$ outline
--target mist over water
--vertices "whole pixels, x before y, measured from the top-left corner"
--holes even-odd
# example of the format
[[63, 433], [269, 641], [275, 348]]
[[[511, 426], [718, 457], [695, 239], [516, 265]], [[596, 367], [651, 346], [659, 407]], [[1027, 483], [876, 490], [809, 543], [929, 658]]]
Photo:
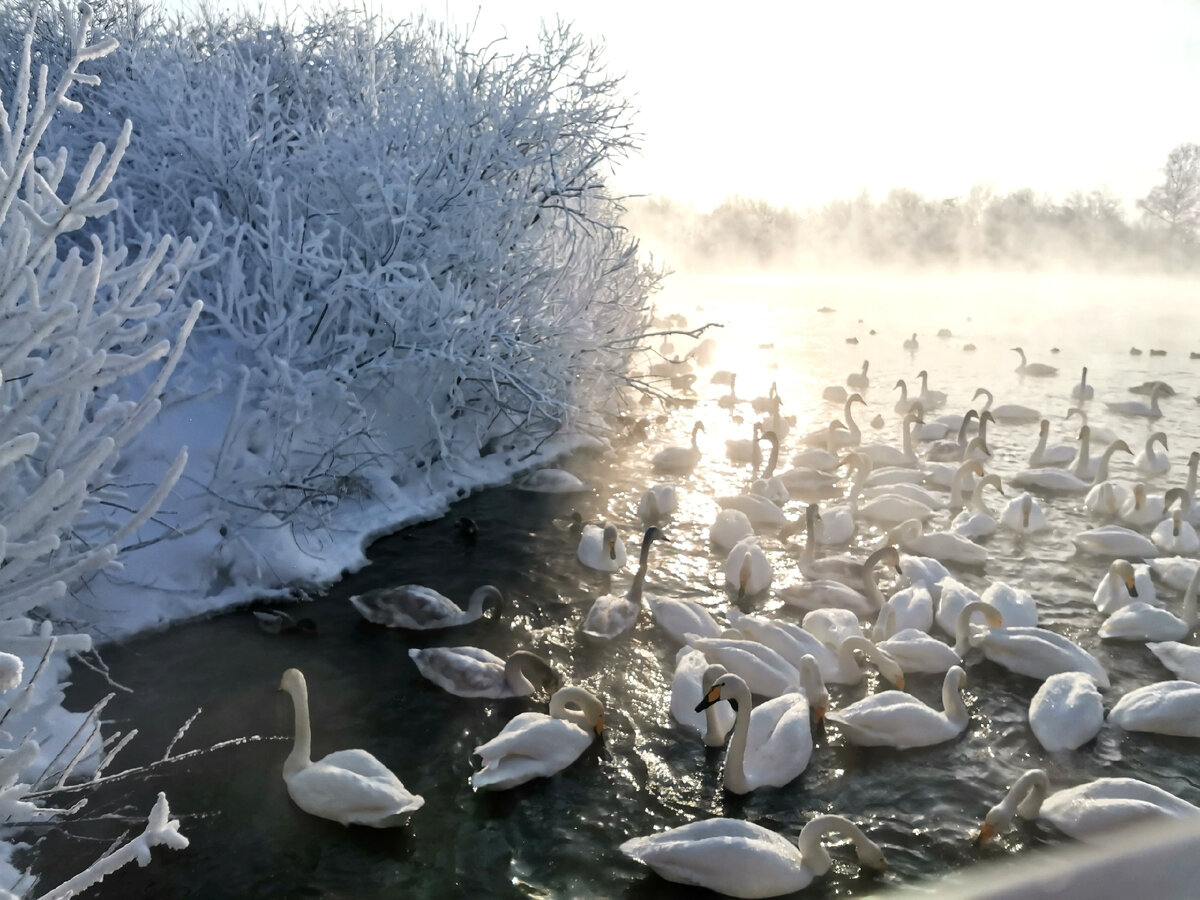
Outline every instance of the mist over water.
[[[317, 621], [321, 634], [310, 640], [264, 635], [245, 611], [194, 623], [107, 649], [113, 679], [135, 690], [114, 700], [106, 714], [142, 729], [127, 762], [154, 759], [198, 704], [205, 708], [180, 750], [246, 734], [291, 736], [291, 704], [274, 690], [288, 665], [306, 671], [313, 705], [315, 754], [363, 746], [389, 765], [427, 802], [405, 828], [384, 832], [345, 828], [308, 817], [289, 802], [280, 774], [288, 743], [268, 742], [223, 750], [94, 795], [93, 815], [147, 805], [164, 789], [192, 846], [107, 878], [93, 897], [331, 896], [696, 897], [697, 891], [668, 884], [618, 853], [623, 839], [717, 814], [752, 820], [792, 838], [814, 813], [837, 812], [853, 818], [887, 853], [890, 869], [880, 878], [862, 874], [842, 845], [833, 871], [803, 896], [861, 896], [1063, 840], [1045, 825], [1021, 826], [980, 850], [970, 845], [974, 829], [1023, 768], [1044, 766], [1056, 788], [1104, 775], [1133, 775], [1200, 802], [1200, 769], [1194, 741], [1129, 733], [1107, 724], [1096, 740], [1065, 756], [1047, 754], [1034, 740], [1025, 719], [1037, 682], [979, 660], [967, 664], [968, 728], [957, 741], [910, 751], [854, 748], [831, 723], [818, 730], [808, 770], [788, 786], [738, 797], [722, 790], [720, 751], [707, 750], [667, 713], [676, 646], [644, 611], [635, 632], [608, 643], [583, 641], [577, 627], [596, 595], [625, 589], [631, 572], [606, 577], [580, 567], [562, 517], [577, 507], [587, 520], [614, 522], [632, 551], [642, 528], [635, 511], [644, 487], [661, 479], [679, 483], [680, 509], [664, 527], [672, 542], [653, 547], [646, 594], [699, 599], [720, 619], [734, 600], [724, 587], [724, 555], [708, 545], [717, 496], [746, 490], [751, 468], [726, 459], [724, 440], [751, 436], [749, 404], [726, 409], [717, 404], [727, 388], [708, 383], [715, 369], [734, 370], [742, 399], [765, 394], [773, 381], [796, 422], [780, 456], [782, 469], [804, 435], [843, 413], [820, 395], [870, 359], [868, 406], [855, 408], [866, 441], [900, 442], [895, 381], [928, 369], [931, 387], [949, 394], [945, 412], [962, 412], [982, 385], [1001, 402], [1036, 406], [1052, 421], [1052, 441], [1071, 441], [1080, 420], [1062, 421], [1084, 364], [1097, 397], [1087, 405], [1093, 424], [1111, 426], [1136, 451], [1154, 429], [1169, 432], [1173, 470], [1150, 484], [1154, 492], [1183, 482], [1189, 451], [1200, 448], [1200, 361], [1190, 282], [1146, 277], [860, 275], [672, 277], [660, 300], [660, 312], [685, 314], [690, 327], [715, 321], [716, 360], [697, 372], [695, 406], [672, 408], [645, 441], [563, 462], [592, 486], [587, 494], [558, 497], [497, 488], [466, 499], [440, 521], [404, 530], [372, 548], [374, 564], [302, 610]], [[601, 694], [608, 710], [605, 738], [561, 774], [494, 795], [471, 793], [472, 748], [495, 735], [513, 714], [541, 706], [530, 700], [479, 701], [450, 696], [421, 679], [405, 652], [411, 647], [464, 644], [482, 646], [500, 655], [525, 645], [549, 656], [568, 678]], [[948, 568], [975, 591], [998, 579], [1033, 592], [1044, 625], [1077, 641], [1099, 658], [1112, 677], [1106, 708], [1130, 688], [1171, 677], [1140, 643], [1100, 643], [1091, 596], [1108, 562], [1075, 554], [1069, 537], [1093, 525], [1077, 496], [1044, 499], [1052, 528], [1030, 540], [1001, 533], [985, 542], [991, 557], [984, 569]], [[374, 586], [425, 583], [460, 601], [482, 582], [498, 584], [508, 599], [501, 620], [419, 635], [365, 628], [345, 598]], [[773, 589], [742, 607], [799, 622], [772, 591], [800, 579], [794, 561], [804, 543], [764, 530], [761, 541], [775, 567]], [[1156, 423], [1108, 415], [1102, 401], [1131, 399], [1128, 388], [1149, 379], [1165, 379], [1178, 390]], [[1034, 426], [992, 426], [990, 469], [1007, 478], [1024, 467], [1038, 435]], [[40, 852], [46, 885], [83, 867], [103, 846], [51, 835]], [[649, 461], [661, 446], [687, 443], [695, 419], [704, 421], [701, 463], [689, 477], [663, 479]], [[1014, 346], [1061, 371], [1052, 379], [1021, 378]], [[910, 677], [909, 691], [940, 710], [940, 675]], [[81, 671], [71, 702], [81, 709], [109, 687]], [[830, 688], [833, 709], [881, 688], [873, 674], [863, 686]], [[883, 534], [861, 523], [849, 551], [863, 556]], [[463, 544], [451, 523], [462, 514], [478, 521], [480, 538]], [[1111, 477], [1134, 480], [1130, 456], [1116, 456]], [[913, 331], [921, 344], [913, 354], [901, 348]], [[784, 507], [790, 519], [803, 516], [801, 501]], [[1169, 609], [1177, 593], [1159, 588]], [[928, 527], [947, 526], [943, 512]]]

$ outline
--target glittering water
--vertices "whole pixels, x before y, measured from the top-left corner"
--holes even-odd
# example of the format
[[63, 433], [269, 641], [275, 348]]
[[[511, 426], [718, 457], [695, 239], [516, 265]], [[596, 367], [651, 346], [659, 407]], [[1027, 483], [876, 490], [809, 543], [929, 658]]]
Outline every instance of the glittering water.
[[[625, 859], [615, 848], [628, 837], [714, 815], [744, 817], [791, 836], [815, 813], [847, 814], [886, 850], [891, 868], [883, 876], [862, 875], [847, 852], [805, 895], [864, 895], [1062, 839], [1041, 825], [1023, 825], [981, 850], [969, 840], [985, 812], [1024, 768], [1043, 765], [1060, 787], [1102, 775], [1133, 775], [1200, 802], [1200, 768], [1193, 741], [1125, 733], [1111, 725], [1078, 752], [1051, 756], [1034, 741], [1025, 717], [1037, 683], [984, 661], [968, 664], [969, 726], [960, 740], [904, 752], [849, 747], [832, 724], [818, 730], [809, 769], [789, 786], [738, 797], [722, 790], [721, 751], [708, 750], [670, 719], [668, 705], [675, 646], [644, 613], [634, 633], [607, 644], [581, 640], [577, 626], [596, 595], [625, 587], [629, 574], [598, 576], [576, 563], [574, 540], [560, 518], [577, 506], [587, 519], [614, 521], [635, 553], [638, 497], [656, 477], [648, 460], [661, 445], [686, 443], [696, 417], [705, 421], [702, 463], [679, 483], [681, 507], [665, 528], [672, 542], [653, 546], [647, 595], [698, 598], [719, 617], [731, 602], [723, 584], [723, 555], [708, 547], [707, 529], [718, 509], [712, 497], [744, 490], [751, 471], [724, 458], [725, 439], [750, 436], [749, 406], [721, 409], [716, 400], [728, 389], [708, 384], [713, 369], [737, 370], [740, 397], [760, 396], [774, 380], [800, 436], [843, 412], [820, 395], [870, 359], [869, 408], [855, 412], [868, 440], [898, 440], [895, 381], [928, 369], [931, 387], [948, 392], [950, 412], [965, 409], [978, 385], [993, 389], [997, 401], [1037, 406], [1053, 421], [1052, 441], [1070, 441], [1079, 420], [1061, 421], [1083, 364], [1096, 391], [1091, 421], [1114, 428], [1136, 452], [1153, 429], [1169, 433], [1173, 470], [1151, 488], [1182, 484], [1187, 454], [1200, 445], [1200, 362], [1188, 359], [1195, 324], [1186, 282], [1020, 276], [981, 280], [963, 278], [675, 279], [661, 304], [695, 324], [716, 320], [717, 359], [699, 374], [695, 407], [671, 409], [642, 442], [565, 463], [593, 487], [587, 494], [555, 497], [500, 488], [466, 499], [444, 520], [404, 530], [372, 548], [374, 564], [304, 610], [320, 624], [316, 639], [262, 635], [249, 613], [235, 613], [107, 649], [114, 680], [136, 689], [108, 706], [115, 727], [142, 730], [124, 756], [127, 764], [154, 759], [197, 705], [205, 708], [177, 751], [247, 734], [291, 735], [291, 703], [274, 689], [284, 668], [298, 665], [308, 676], [315, 730], [314, 756], [342, 747], [365, 747], [392, 767], [427, 803], [402, 830], [347, 829], [306, 816], [289, 803], [279, 772], [288, 744], [264, 741], [226, 749], [97, 791], [87, 813], [143, 814], [164, 789], [193, 844], [184, 852], [158, 851], [153, 865], [109, 877], [93, 896], [387, 897], [412, 896], [695, 897]], [[563, 773], [494, 796], [471, 793], [472, 747], [492, 737], [515, 713], [540, 707], [532, 700], [468, 700], [447, 695], [421, 678], [406, 655], [410, 646], [481, 645], [502, 656], [519, 646], [533, 647], [604, 698], [608, 711], [604, 740]], [[985, 570], [950, 569], [976, 591], [999, 578], [1034, 592], [1044, 624], [1076, 640], [1102, 660], [1113, 679], [1106, 706], [1132, 687], [1170, 677], [1141, 644], [1101, 644], [1091, 596], [1107, 561], [1075, 555], [1069, 536], [1092, 525], [1076, 496], [1045, 499], [1052, 529], [1033, 539], [992, 537]], [[374, 586], [420, 581], [459, 599], [483, 582], [500, 585], [509, 601], [503, 616], [442, 633], [414, 635], [366, 628], [344, 598]], [[1102, 400], [1130, 399], [1127, 388], [1155, 377], [1178, 389], [1157, 424], [1105, 415]], [[51, 835], [38, 848], [47, 887], [83, 866], [107, 845]], [[993, 470], [1007, 476], [1024, 467], [1036, 440], [1036, 425], [992, 428]], [[775, 588], [800, 579], [793, 560], [801, 547], [767, 530], [761, 539], [774, 564]], [[1035, 360], [1060, 366], [1057, 379], [1023, 379], [1014, 372], [1018, 343]], [[912, 676], [908, 689], [939, 709], [941, 676]], [[860, 687], [830, 687], [834, 709], [875, 690], [874, 679]], [[80, 707], [107, 689], [82, 672], [73, 699]], [[450, 524], [461, 514], [477, 520], [481, 537], [467, 545]], [[743, 606], [799, 620], [769, 593]], [[880, 541], [879, 529], [861, 526], [851, 548], [862, 554]], [[111, 821], [71, 826], [72, 835], [114, 835]], [[1117, 456], [1112, 475], [1132, 480], [1131, 457]], [[915, 330], [921, 347], [910, 354], [900, 344]], [[887, 422], [878, 433], [867, 424], [878, 412]], [[799, 445], [787, 439], [781, 468]], [[945, 527], [946, 512], [928, 526]]]

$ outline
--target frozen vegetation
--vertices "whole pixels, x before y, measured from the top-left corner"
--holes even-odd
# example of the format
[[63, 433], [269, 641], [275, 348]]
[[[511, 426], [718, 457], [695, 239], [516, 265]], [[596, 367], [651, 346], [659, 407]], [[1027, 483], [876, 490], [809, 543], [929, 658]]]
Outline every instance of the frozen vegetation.
[[[85, 4], [36, 20], [24, 3], [0, 2], [0, 371], [0, 815], [10, 838], [28, 823], [76, 810], [87, 800], [71, 781], [100, 776], [132, 735], [100, 735], [100, 710], [67, 713], [61, 702], [68, 655], [90, 653], [94, 636], [116, 636], [330, 580], [361, 564], [367, 540], [604, 433], [603, 412], [617, 412], [627, 358], [644, 330], [657, 274], [639, 261], [637, 245], [618, 224], [619, 203], [605, 188], [606, 166], [636, 146], [628, 108], [591, 47], [564, 27], [547, 33], [538, 47], [512, 54], [416, 23], [394, 27], [357, 15], [334, 14], [299, 31], [249, 18], [160, 22], [135, 5], [100, 7], [101, 28]], [[187, 846], [160, 798], [144, 833], [62, 889], [81, 889], [129, 858], [145, 865], [151, 845]], [[33, 888], [6, 864], [0, 886], [25, 894]]]

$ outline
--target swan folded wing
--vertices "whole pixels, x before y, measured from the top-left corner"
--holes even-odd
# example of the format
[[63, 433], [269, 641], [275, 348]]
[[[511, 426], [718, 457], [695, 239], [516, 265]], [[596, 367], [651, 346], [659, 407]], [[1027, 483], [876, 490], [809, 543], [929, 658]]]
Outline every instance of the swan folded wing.
[[591, 742], [593, 735], [575, 724], [540, 713], [522, 713], [512, 719], [496, 737], [474, 749], [474, 753], [484, 761], [484, 768], [517, 763], [521, 760], [535, 760], [551, 773], [573, 762]]
[[[1158, 799], [1144, 799], [1132, 797], [1093, 798], [1085, 796], [1062, 796], [1073, 792], [1063, 791], [1049, 796], [1042, 806], [1041, 816], [1065, 834], [1077, 839], [1086, 840], [1091, 837], [1106, 834], [1149, 819], [1182, 818], [1200, 813], [1200, 809], [1193, 807], [1189, 813], [1175, 807], [1164, 806]], [[1137, 781], [1134, 779], [1100, 779], [1104, 781]]]
[[625, 598], [614, 595], [603, 595], [595, 601], [581, 626], [583, 633], [598, 638], [610, 638], [620, 634], [632, 626], [636, 618], [639, 607]]
[[934, 738], [945, 739], [942, 735], [953, 736], [961, 730], [949, 723], [945, 715], [924, 704], [918, 699], [901, 691], [885, 691], [845, 709], [828, 713], [826, 719], [842, 726], [853, 743], [869, 746], [891, 746], [901, 749], [922, 746], [936, 742]]
[[1040, 679], [1065, 671], [1081, 671], [1094, 677], [1099, 688], [1108, 688], [1110, 684], [1107, 672], [1095, 657], [1067, 638], [1042, 628], [1014, 627], [980, 632], [987, 657], [1016, 673]]
[[799, 890], [811, 883], [814, 874], [802, 863], [796, 846], [780, 835], [749, 822], [725, 818], [714, 818], [688, 824], [659, 834], [630, 839], [619, 846], [624, 854], [647, 865], [665, 879], [677, 883], [707, 888], [733, 897], [771, 897]]
[[1127, 693], [1115, 704], [1108, 719], [1125, 730], [1146, 731], [1184, 737], [1200, 737], [1200, 684], [1184, 680], [1171, 680], [1144, 686]]
[[409, 649], [409, 654], [423, 676], [448, 692], [462, 697], [496, 697], [511, 696], [512, 692], [505, 680], [505, 662], [488, 651], [474, 647], [465, 646], [450, 648]]
[[751, 787], [782, 787], [802, 773], [809, 763], [812, 749], [811, 725], [807, 698], [801, 693], [793, 692], [767, 701], [754, 708], [748, 727], [744, 770]]
[[286, 778], [289, 793], [300, 808], [311, 814], [347, 824], [379, 825], [394, 817], [407, 815], [424, 805], [423, 798], [408, 791], [397, 777], [374, 756], [362, 750], [352, 749], [333, 753]]
[[415, 629], [427, 629], [453, 624], [463, 615], [463, 610], [446, 597], [433, 589], [419, 585], [401, 585], [350, 597], [350, 601], [366, 619], [377, 624]]

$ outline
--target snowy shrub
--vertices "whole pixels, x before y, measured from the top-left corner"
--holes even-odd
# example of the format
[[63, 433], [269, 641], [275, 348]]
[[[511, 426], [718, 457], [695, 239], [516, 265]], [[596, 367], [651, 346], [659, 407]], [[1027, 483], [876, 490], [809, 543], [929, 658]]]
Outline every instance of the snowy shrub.
[[80, 85], [96, 85], [96, 76], [78, 70], [115, 49], [111, 38], [90, 43], [89, 8], [81, 4], [74, 19], [70, 58], [52, 81], [44, 67], [34, 72], [28, 37], [16, 55], [15, 77], [0, 97], [0, 672], [0, 825], [38, 821], [60, 811], [39, 808], [27, 795], [96, 766], [101, 747], [98, 709], [85, 714], [68, 713], [61, 707], [64, 654], [89, 650], [92, 640], [84, 634], [54, 634], [43, 610], [100, 570], [115, 566], [120, 552], [157, 511], [183, 470], [187, 451], [180, 451], [164, 472], [138, 471], [138, 478], [154, 477], [155, 484], [134, 481], [123, 465], [123, 451], [158, 411], [164, 386], [200, 313], [200, 303], [178, 314], [164, 307], [198, 261], [196, 244], [141, 239], [135, 252], [114, 239], [102, 240], [96, 221], [113, 213], [116, 202], [104, 197], [131, 136], [126, 122], [110, 150], [98, 143], [77, 161], [63, 148], [51, 156], [37, 155], [56, 115], [80, 113], [80, 102], [68, 95]]

